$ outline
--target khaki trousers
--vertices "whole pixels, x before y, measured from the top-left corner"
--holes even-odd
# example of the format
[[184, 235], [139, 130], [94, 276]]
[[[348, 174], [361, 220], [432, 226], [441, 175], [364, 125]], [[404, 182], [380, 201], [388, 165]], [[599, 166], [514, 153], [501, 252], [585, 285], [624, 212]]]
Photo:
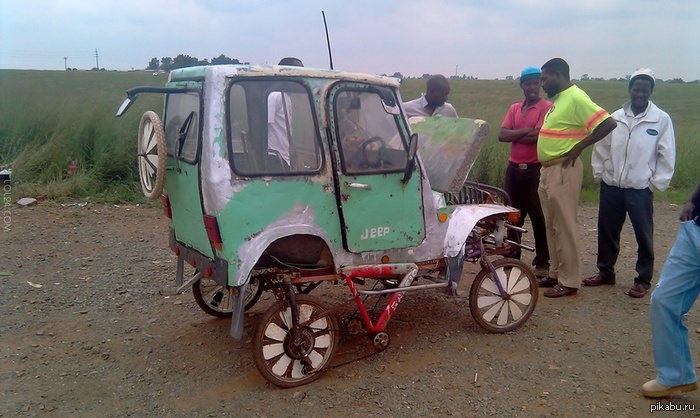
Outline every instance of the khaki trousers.
[[582, 184], [583, 170], [582, 160], [577, 159], [574, 164], [564, 168], [559, 164], [547, 166], [543, 165], [541, 169], [538, 192], [545, 220], [550, 259], [550, 266], [549, 277], [557, 279], [564, 286], [572, 288], [579, 288], [581, 284], [580, 263], [580, 245], [578, 219], [578, 203]]

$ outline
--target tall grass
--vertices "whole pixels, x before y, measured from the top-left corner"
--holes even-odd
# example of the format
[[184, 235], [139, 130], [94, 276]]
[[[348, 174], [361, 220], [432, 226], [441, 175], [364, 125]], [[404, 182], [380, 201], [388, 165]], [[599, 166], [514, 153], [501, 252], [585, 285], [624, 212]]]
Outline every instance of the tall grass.
[[[164, 85], [164, 76], [155, 77], [148, 73], [137, 73], [93, 71], [24, 71], [2, 70], [0, 74], [0, 165], [12, 163], [13, 189], [19, 193], [57, 198], [62, 197], [76, 198], [81, 197], [127, 200], [139, 199], [138, 176], [136, 162], [136, 129], [141, 113], [138, 108], [119, 119], [115, 117], [116, 109], [125, 96], [125, 90], [138, 85]], [[144, 97], [134, 105], [143, 110], [149, 108], [157, 110], [162, 109], [162, 99], [158, 97]], [[77, 161], [79, 171], [68, 179], [69, 166], [73, 160]]]
[[[145, 72], [49, 71], [0, 70], [0, 166], [12, 164], [13, 191], [29, 196], [45, 196], [51, 198], [90, 198], [94, 200], [141, 200], [136, 161], [136, 140], [138, 121], [144, 110], [162, 111], [162, 96], [143, 94], [128, 113], [118, 120], [113, 114], [125, 96], [125, 90], [138, 85], [164, 86], [166, 76], [155, 77]], [[523, 98], [517, 81], [493, 80], [451, 80], [452, 91], [449, 100], [456, 108], [460, 116], [485, 120], [493, 126], [469, 179], [501, 186], [509, 150], [507, 146], [496, 141], [500, 124], [509, 105]], [[651, 99], [671, 115], [675, 125], [678, 156], [672, 187], [678, 191], [666, 194], [682, 199], [686, 191], [700, 179], [700, 152], [697, 145], [700, 141], [700, 85], [658, 83]], [[610, 111], [617, 109], [628, 99], [626, 82], [577, 82], [596, 102]], [[425, 79], [408, 79], [400, 86], [404, 101], [418, 97], [425, 87]], [[585, 172], [584, 189], [596, 189], [590, 173], [590, 149], [584, 152]], [[71, 177], [67, 175], [71, 160], [78, 160], [79, 172]]]
[[[486, 120], [491, 126], [491, 130], [487, 137], [485, 144], [469, 176], [471, 180], [502, 186], [505, 169], [509, 152], [509, 145], [498, 142], [497, 138], [501, 123], [510, 104], [524, 99], [518, 81], [496, 80], [459, 80], [450, 80], [451, 92], [448, 101], [454, 105], [460, 117]], [[674, 124], [677, 152], [676, 170], [671, 185], [671, 190], [665, 193], [657, 193], [658, 198], [675, 201], [687, 198], [687, 193], [700, 179], [700, 111], [700, 84], [685, 84], [657, 83], [651, 99], [671, 116]], [[626, 81], [575, 81], [594, 101], [611, 113], [621, 107], [629, 98]], [[425, 79], [406, 79], [401, 86], [402, 100], [409, 100], [419, 96], [425, 89]], [[591, 146], [582, 155], [584, 166], [584, 190], [597, 190], [590, 168]], [[592, 193], [584, 193], [585, 197]]]

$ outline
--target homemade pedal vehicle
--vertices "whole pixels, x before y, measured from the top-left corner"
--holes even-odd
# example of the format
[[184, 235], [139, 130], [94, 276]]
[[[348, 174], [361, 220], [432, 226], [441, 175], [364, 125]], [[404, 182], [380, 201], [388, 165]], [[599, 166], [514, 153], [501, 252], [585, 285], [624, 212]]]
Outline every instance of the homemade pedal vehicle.
[[[476, 323], [490, 332], [506, 332], [520, 327], [532, 314], [538, 299], [537, 281], [531, 267], [518, 260], [500, 257], [511, 250], [505, 231], [520, 213], [508, 205], [507, 195], [491, 187], [464, 182], [490, 126], [482, 120], [430, 118], [409, 125], [402, 108], [398, 82], [393, 78], [298, 67], [226, 65], [190, 67], [172, 71], [165, 87], [138, 87], [130, 89], [116, 116], [121, 116], [140, 93], [164, 94], [163, 118], [151, 110], [142, 116], [138, 130], [138, 161], [142, 188], [148, 198], [161, 199], [169, 224], [169, 245], [178, 258], [176, 281], [181, 291], [191, 286], [196, 301], [207, 314], [231, 318], [231, 336], [242, 338], [245, 310], [255, 303], [264, 289], [273, 292], [276, 302], [265, 311], [257, 325], [253, 340], [255, 365], [267, 380], [281, 387], [295, 387], [315, 380], [337, 351], [340, 332], [367, 333], [376, 351], [387, 348], [390, 338], [385, 328], [407, 291], [438, 289], [455, 296], [465, 261], [481, 265], [469, 292], [469, 308]], [[324, 282], [341, 283], [348, 288], [347, 303], [334, 306], [310, 293]], [[356, 314], [342, 325], [338, 314], [348, 303], [356, 305]], [[184, 262], [193, 266], [197, 274], [185, 281]], [[371, 309], [367, 299], [386, 300], [381, 309]]]

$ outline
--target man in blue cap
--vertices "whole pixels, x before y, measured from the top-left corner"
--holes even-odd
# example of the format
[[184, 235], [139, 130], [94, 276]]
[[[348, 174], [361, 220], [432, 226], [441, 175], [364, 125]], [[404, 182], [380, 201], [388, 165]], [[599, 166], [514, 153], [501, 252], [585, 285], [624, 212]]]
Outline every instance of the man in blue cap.
[[[526, 215], [530, 217], [535, 240], [536, 254], [532, 262], [538, 278], [547, 277], [549, 268], [549, 257], [545, 221], [538, 193], [541, 166], [537, 156], [537, 139], [545, 116], [551, 106], [551, 102], [540, 97], [540, 68], [531, 66], [521, 70], [520, 85], [524, 95], [524, 100], [512, 104], [509, 109], [502, 123], [498, 138], [500, 142], [511, 143], [509, 160], [505, 175], [505, 189], [511, 199], [511, 204], [522, 212], [517, 226], [523, 226]], [[517, 243], [521, 243], [521, 234], [509, 229], [509, 239]], [[521, 254], [518, 246], [509, 256], [519, 259]]]

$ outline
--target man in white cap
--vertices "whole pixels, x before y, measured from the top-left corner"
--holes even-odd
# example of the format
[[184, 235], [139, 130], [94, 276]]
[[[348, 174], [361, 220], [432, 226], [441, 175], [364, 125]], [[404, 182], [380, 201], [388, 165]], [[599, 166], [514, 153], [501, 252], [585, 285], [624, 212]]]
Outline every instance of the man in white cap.
[[599, 273], [582, 281], [585, 286], [613, 285], [615, 281], [615, 266], [620, 250], [620, 234], [627, 215], [630, 219], [638, 245], [636, 267], [637, 276], [631, 288], [625, 293], [634, 298], [642, 298], [651, 286], [654, 264], [653, 233], [653, 190], [665, 191], [668, 187], [674, 172], [675, 156], [675, 142], [673, 124], [668, 114], [660, 109], [649, 99], [654, 89], [655, 77], [650, 69], [642, 68], [633, 73], [628, 84], [630, 100], [611, 115], [618, 127], [593, 147], [592, 160], [593, 177], [600, 182], [600, 198], [597, 233], [598, 237], [597, 267]]
[[[530, 216], [535, 242], [536, 252], [532, 263], [538, 278], [547, 277], [549, 270], [549, 254], [545, 221], [538, 193], [541, 165], [537, 156], [537, 141], [544, 118], [551, 106], [551, 102], [540, 97], [540, 68], [531, 66], [522, 70], [519, 83], [525, 99], [512, 104], [503, 120], [498, 138], [500, 142], [510, 143], [510, 153], [506, 170], [504, 188], [510, 197], [512, 206], [521, 210], [521, 217], [516, 225], [522, 227], [526, 216]], [[508, 240], [521, 243], [521, 234], [513, 230], [508, 230]], [[519, 259], [521, 254], [520, 247], [508, 256]]]

